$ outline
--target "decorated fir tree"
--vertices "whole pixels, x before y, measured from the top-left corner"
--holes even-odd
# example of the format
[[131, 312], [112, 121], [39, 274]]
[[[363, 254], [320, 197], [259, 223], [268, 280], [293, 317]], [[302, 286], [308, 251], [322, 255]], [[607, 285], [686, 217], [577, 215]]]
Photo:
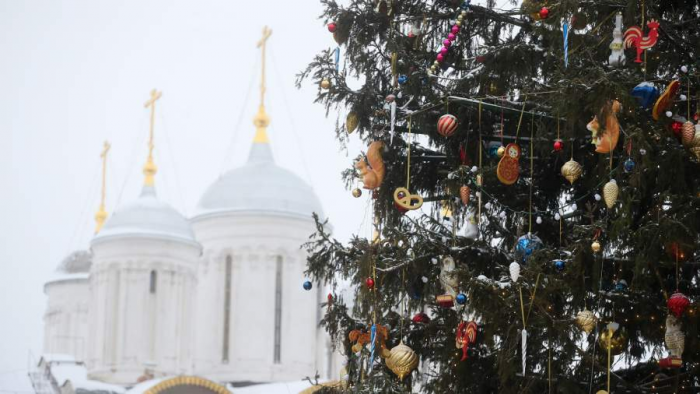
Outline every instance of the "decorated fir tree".
[[[322, 0], [327, 27], [338, 45], [320, 53], [299, 77], [299, 83], [319, 83], [318, 101], [339, 117], [338, 141], [359, 138], [369, 147], [342, 174], [350, 188], [359, 183], [368, 191], [352, 190], [356, 197], [366, 199], [374, 217], [374, 235], [360, 234], [344, 245], [331, 237], [321, 224], [309, 243], [308, 275], [333, 287], [322, 323], [348, 361], [344, 383], [326, 392], [525, 393], [590, 393], [602, 390], [618, 393], [687, 393], [700, 391], [700, 340], [698, 326], [698, 229], [700, 225], [700, 126], [696, 124], [700, 81], [700, 1], [527, 1], [495, 9], [495, 1], [419, 0]], [[340, 297], [340, 287], [349, 285], [353, 300]]]

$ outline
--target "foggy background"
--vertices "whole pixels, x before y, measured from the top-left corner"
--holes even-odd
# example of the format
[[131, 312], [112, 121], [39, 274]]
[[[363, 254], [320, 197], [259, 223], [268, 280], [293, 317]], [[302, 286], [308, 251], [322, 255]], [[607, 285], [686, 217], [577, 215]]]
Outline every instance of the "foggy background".
[[141, 170], [146, 159], [149, 113], [143, 106], [154, 87], [164, 93], [157, 104], [155, 137], [156, 187], [158, 196], [189, 217], [206, 188], [224, 171], [245, 163], [254, 133], [252, 122], [258, 103], [260, 53], [256, 46], [265, 24], [274, 31], [268, 43], [268, 86], [266, 101], [271, 124], [268, 130], [276, 162], [299, 175], [314, 187], [339, 239], [347, 240], [352, 233], [364, 232], [367, 198], [354, 199], [341, 183], [340, 174], [362, 147], [353, 135], [347, 156], [334, 139], [335, 112], [326, 120], [324, 107], [312, 103], [318, 87], [308, 82], [301, 91], [294, 87], [295, 76], [322, 50], [336, 45], [319, 16], [322, 10], [318, 0], [272, 1], [212, 0], [104, 1], [74, 0], [68, 1], [0, 0], [0, 185], [3, 190], [0, 207], [0, 392], [27, 392], [26, 375], [30, 354], [38, 362], [43, 340], [43, 314], [47, 303], [42, 287], [64, 257], [75, 249], [87, 249], [94, 230], [94, 216], [99, 204], [101, 160], [99, 156], [104, 140], [110, 141], [107, 181], [107, 212], [137, 197], [144, 179]]

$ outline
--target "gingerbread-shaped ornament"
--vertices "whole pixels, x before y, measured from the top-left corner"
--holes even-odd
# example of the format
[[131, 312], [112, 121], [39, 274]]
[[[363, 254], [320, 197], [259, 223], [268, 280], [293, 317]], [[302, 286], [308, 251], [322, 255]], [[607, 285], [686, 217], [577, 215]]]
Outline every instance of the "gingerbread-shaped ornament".
[[507, 185], [511, 185], [515, 183], [519, 176], [519, 160], [521, 152], [520, 147], [514, 143], [509, 143], [505, 149], [505, 153], [498, 164], [497, 171], [497, 176], [500, 182]]

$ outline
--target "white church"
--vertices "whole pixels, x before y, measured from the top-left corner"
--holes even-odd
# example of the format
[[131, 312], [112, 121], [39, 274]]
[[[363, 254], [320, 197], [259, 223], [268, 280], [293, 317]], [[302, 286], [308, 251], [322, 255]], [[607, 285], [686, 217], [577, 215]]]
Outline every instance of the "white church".
[[44, 354], [30, 377], [36, 393], [273, 393], [274, 382], [294, 382], [295, 391], [287, 384], [283, 392], [314, 391], [303, 378], [318, 375], [325, 381], [338, 375], [337, 357], [331, 353], [329, 339], [319, 324], [322, 298], [318, 286], [307, 292], [301, 286], [307, 253], [300, 247], [316, 229], [311, 213], [323, 215], [321, 204], [311, 187], [293, 173], [275, 164], [266, 130], [270, 121], [264, 107], [264, 51], [269, 29], [262, 40], [263, 72], [259, 110], [254, 119], [256, 132], [246, 165], [226, 172], [204, 192], [193, 216], [187, 218], [158, 198], [155, 178], [157, 170], [152, 153], [155, 104], [161, 94], [154, 91], [147, 105], [151, 111], [151, 137], [148, 161], [144, 167], [145, 181], [140, 195], [120, 206], [107, 218], [103, 202], [96, 216], [97, 230], [88, 250], [74, 252], [59, 265], [55, 277], [45, 284], [48, 305], [45, 313]]

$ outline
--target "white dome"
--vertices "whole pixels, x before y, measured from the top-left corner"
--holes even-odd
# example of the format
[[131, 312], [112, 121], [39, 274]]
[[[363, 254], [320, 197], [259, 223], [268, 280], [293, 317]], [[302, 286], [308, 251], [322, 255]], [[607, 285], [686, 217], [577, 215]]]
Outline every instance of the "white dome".
[[298, 216], [310, 219], [314, 212], [323, 217], [322, 207], [318, 198], [311, 187], [300, 178], [291, 172], [276, 165], [269, 147], [268, 143], [254, 143], [248, 161], [245, 166], [231, 170], [224, 174], [207, 189], [199, 202], [196, 214], [197, 217], [243, 211]]
[[167, 239], [195, 243], [194, 233], [189, 222], [182, 215], [169, 205], [157, 199], [155, 189], [151, 186], [145, 186], [139, 198], [134, 201], [124, 205], [115, 211], [98, 234], [93, 239], [93, 243], [115, 238], [138, 237]]

